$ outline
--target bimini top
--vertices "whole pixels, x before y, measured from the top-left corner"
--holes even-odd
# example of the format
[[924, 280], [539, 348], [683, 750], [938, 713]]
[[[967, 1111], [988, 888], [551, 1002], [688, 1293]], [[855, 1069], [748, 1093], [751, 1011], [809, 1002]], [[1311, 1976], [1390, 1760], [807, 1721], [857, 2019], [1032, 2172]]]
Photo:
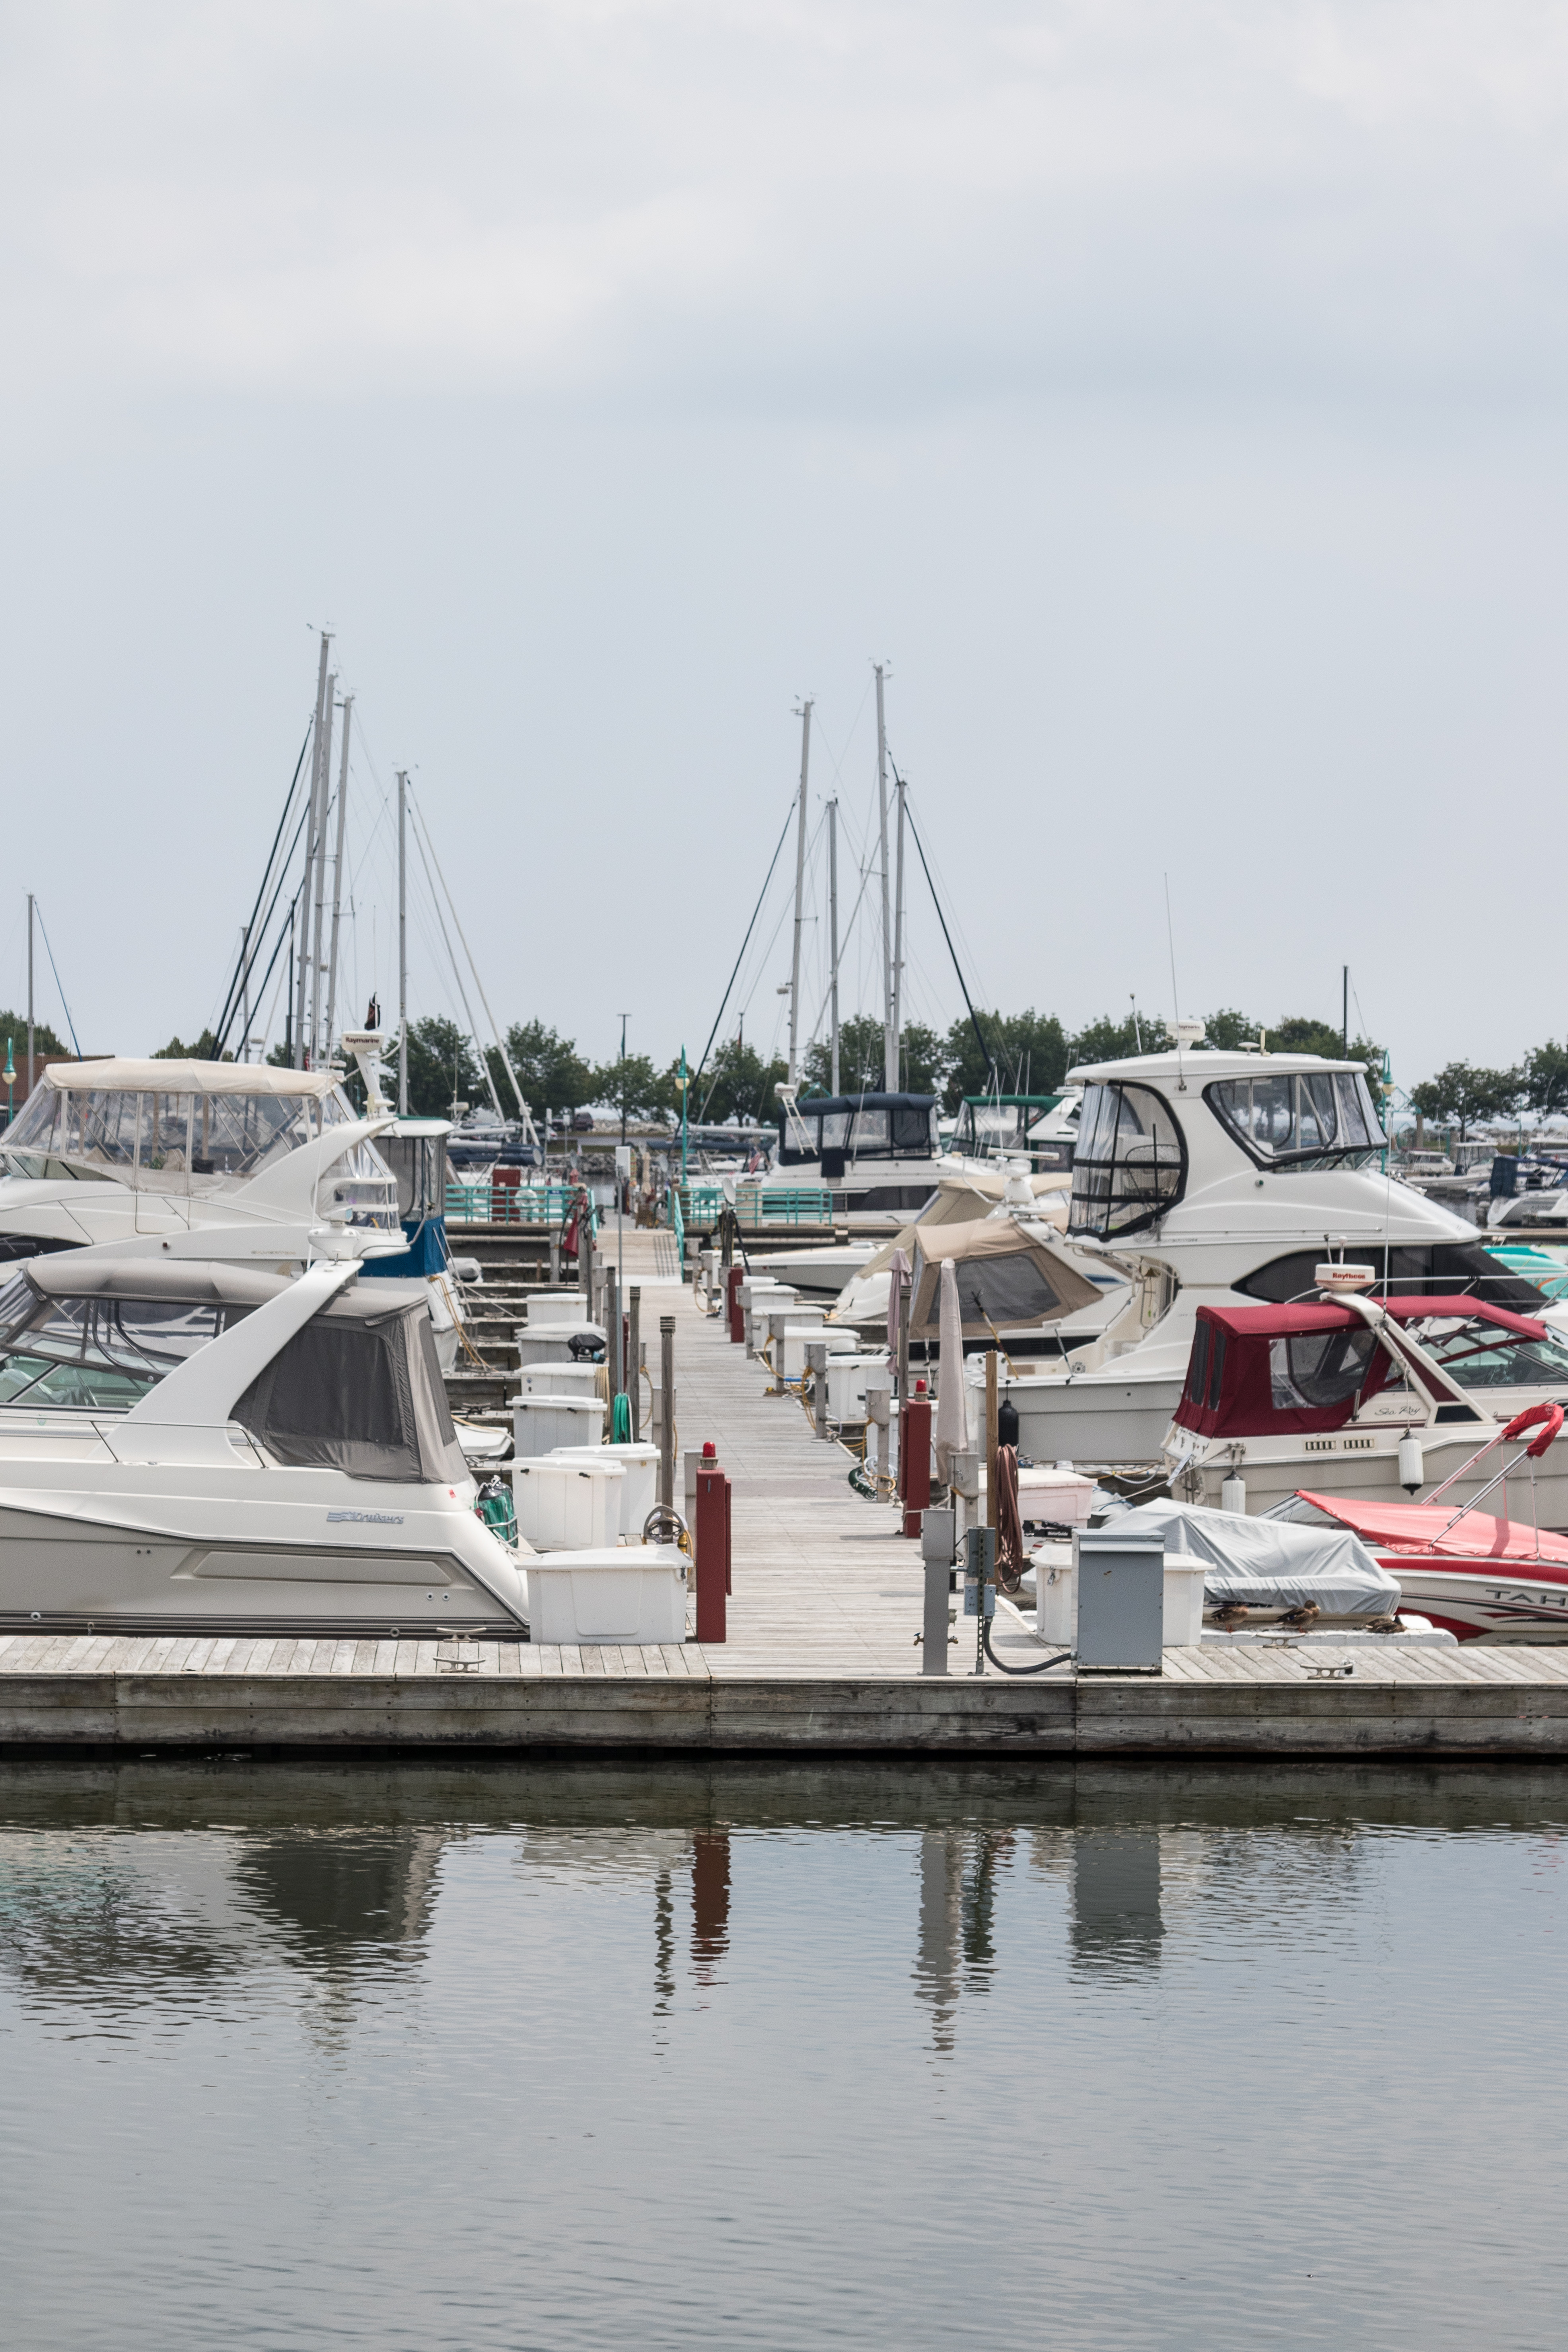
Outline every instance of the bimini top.
[[[1342, 1305], [1305, 1303], [1246, 1308], [1199, 1306], [1184, 1392], [1174, 1418], [1179, 1425], [1206, 1438], [1327, 1431], [1344, 1426], [1359, 1405], [1406, 1376], [1363, 1317]], [[1473, 1390], [1559, 1387], [1568, 1396], [1568, 1345], [1546, 1324], [1468, 1295], [1391, 1298], [1378, 1303], [1460, 1386]]]
[[332, 1072], [282, 1069], [268, 1065], [174, 1059], [104, 1057], [78, 1063], [58, 1064], [38, 1072], [37, 1085], [68, 1090], [109, 1089], [170, 1093], [310, 1095], [321, 1099], [340, 1087], [341, 1077]]
[[965, 1224], [915, 1226], [910, 1333], [912, 1339], [929, 1341], [940, 1339], [940, 1283], [942, 1260], [955, 1260], [963, 1338], [984, 1339], [1004, 1329], [1027, 1328], [1059, 1319], [1096, 1302], [1100, 1293], [1069, 1264], [1009, 1218], [989, 1218]]

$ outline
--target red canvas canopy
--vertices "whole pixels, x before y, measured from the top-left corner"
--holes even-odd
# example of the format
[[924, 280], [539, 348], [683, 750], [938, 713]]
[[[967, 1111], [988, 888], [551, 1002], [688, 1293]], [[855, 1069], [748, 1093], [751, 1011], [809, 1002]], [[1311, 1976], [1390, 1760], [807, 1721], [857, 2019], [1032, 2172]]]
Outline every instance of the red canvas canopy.
[[1454, 1520], [1454, 1507], [1447, 1504], [1411, 1504], [1345, 1498], [1300, 1490], [1300, 1497], [1373, 1546], [1404, 1553], [1416, 1552], [1503, 1561], [1568, 1560], [1568, 1538], [1473, 1510]]
[[[1318, 1301], [1250, 1307], [1199, 1307], [1184, 1391], [1175, 1414], [1176, 1423], [1206, 1438], [1331, 1431], [1345, 1425], [1360, 1402], [1378, 1394], [1398, 1370], [1364, 1318], [1349, 1307]], [[1469, 1295], [1400, 1297], [1378, 1302], [1395, 1323], [1447, 1318], [1490, 1323], [1516, 1337], [1542, 1339], [1548, 1327]]]

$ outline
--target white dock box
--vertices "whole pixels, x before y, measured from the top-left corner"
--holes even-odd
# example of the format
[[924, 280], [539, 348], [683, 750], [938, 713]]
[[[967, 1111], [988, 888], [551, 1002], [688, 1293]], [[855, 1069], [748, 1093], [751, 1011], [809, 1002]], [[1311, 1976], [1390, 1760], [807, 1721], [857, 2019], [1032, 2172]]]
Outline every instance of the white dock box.
[[520, 1395], [511, 1406], [515, 1453], [520, 1456], [536, 1457], [550, 1454], [556, 1446], [593, 1444], [601, 1440], [606, 1407], [600, 1398], [557, 1395]]
[[795, 1321], [795, 1310], [792, 1310], [788, 1319], [774, 1330], [773, 1357], [779, 1377], [785, 1381], [798, 1381], [804, 1378], [806, 1369], [805, 1349], [809, 1345], [825, 1341], [826, 1334], [821, 1323]]
[[[1037, 1547], [1033, 1554], [1036, 1591], [1036, 1628], [1038, 1637], [1054, 1647], [1075, 1648], [1078, 1636], [1078, 1618], [1076, 1548], [1069, 1542], [1052, 1542]], [[1168, 1553], [1163, 1559], [1162, 1647], [1194, 1646], [1201, 1643], [1205, 1561], [1188, 1554]]]
[[541, 1364], [577, 1362], [583, 1360], [573, 1355], [571, 1341], [574, 1337], [591, 1339], [601, 1350], [605, 1347], [605, 1333], [602, 1328], [579, 1321], [570, 1325], [534, 1327], [517, 1326], [515, 1339], [521, 1368], [528, 1369]]
[[772, 1317], [799, 1306], [798, 1293], [780, 1286], [754, 1294], [749, 1311], [751, 1340], [753, 1350], [765, 1347], [769, 1341]]
[[566, 1361], [523, 1366], [521, 1381], [521, 1394], [524, 1396], [560, 1396], [594, 1399], [599, 1395], [599, 1382], [605, 1378], [605, 1367], [591, 1363]]
[[830, 1421], [850, 1425], [862, 1424], [867, 1419], [867, 1385], [868, 1373], [887, 1371], [887, 1359], [885, 1353], [836, 1352], [830, 1354], [827, 1370], [827, 1414]]
[[619, 1493], [619, 1531], [634, 1543], [640, 1542], [643, 1527], [656, 1501], [659, 1452], [658, 1445], [639, 1441], [600, 1446], [554, 1448], [552, 1459], [575, 1459], [585, 1455], [612, 1461], [624, 1468], [625, 1475]]
[[574, 1326], [585, 1320], [586, 1296], [581, 1288], [574, 1286], [530, 1297], [524, 1304], [527, 1327], [536, 1331], [542, 1328], [552, 1328], [563, 1323]]
[[626, 1475], [620, 1465], [602, 1465], [567, 1456], [550, 1455], [515, 1460], [511, 1465], [511, 1485], [520, 1536], [537, 1550], [563, 1551], [603, 1550], [616, 1544], [620, 1517], [620, 1486]]
[[679, 1643], [686, 1639], [686, 1559], [677, 1545], [658, 1545], [564, 1552], [525, 1559], [530, 1630], [533, 1643]]

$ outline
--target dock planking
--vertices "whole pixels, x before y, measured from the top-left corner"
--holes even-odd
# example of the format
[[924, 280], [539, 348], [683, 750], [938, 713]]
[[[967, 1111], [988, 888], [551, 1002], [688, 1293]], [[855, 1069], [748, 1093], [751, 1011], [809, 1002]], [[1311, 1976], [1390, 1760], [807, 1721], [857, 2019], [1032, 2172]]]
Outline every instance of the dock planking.
[[[1403, 1649], [1397, 1639], [1342, 1648], [1288, 1644], [1169, 1651], [1160, 1677], [1051, 1671], [1023, 1679], [973, 1673], [973, 1623], [959, 1615], [947, 1678], [920, 1674], [922, 1576], [919, 1545], [901, 1538], [893, 1511], [852, 1491], [847, 1454], [816, 1439], [799, 1399], [769, 1393], [769, 1377], [672, 1283], [654, 1236], [626, 1233], [626, 1282], [646, 1280], [642, 1329], [652, 1339], [659, 1312], [677, 1315], [677, 1426], [681, 1449], [711, 1440], [732, 1483], [733, 1580], [725, 1644], [551, 1645], [484, 1639], [460, 1666], [435, 1638], [16, 1633], [0, 1636], [0, 1745], [13, 1748], [333, 1749], [615, 1748], [722, 1752], [888, 1751], [959, 1755], [1444, 1757], [1568, 1756], [1568, 1647]], [[998, 1654], [1021, 1666], [1041, 1655], [1026, 1629], [1003, 1613], [993, 1630]], [[1329, 1680], [1321, 1667], [1351, 1657], [1353, 1675]]]

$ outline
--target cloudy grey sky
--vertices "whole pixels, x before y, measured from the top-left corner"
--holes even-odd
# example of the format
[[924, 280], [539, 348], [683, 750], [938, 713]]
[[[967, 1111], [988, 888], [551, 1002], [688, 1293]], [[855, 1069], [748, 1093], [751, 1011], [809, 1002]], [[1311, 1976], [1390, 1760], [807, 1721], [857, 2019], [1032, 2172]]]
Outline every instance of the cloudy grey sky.
[[[354, 987], [393, 987], [384, 789], [407, 762], [502, 1017], [538, 1013], [604, 1056], [620, 1034], [659, 1058], [705, 1037], [795, 783], [800, 695], [817, 698], [814, 805], [839, 788], [848, 898], [873, 784], [869, 661], [888, 660], [889, 732], [985, 998], [1081, 1020], [1128, 1003], [1171, 1009], [1163, 878], [1170, 876], [1182, 1010], [1332, 1011], [1348, 960], [1363, 1016], [1407, 1084], [1451, 1055], [1500, 1061], [1566, 1026], [1553, 859], [1568, 749], [1565, 448], [1568, 16], [1526, 0], [345, 0], [7, 4], [0, 7], [0, 261], [6, 794], [0, 998], [22, 988], [22, 893], [37, 889], [85, 1050], [141, 1051], [211, 1016], [294, 761], [314, 687], [313, 626], [330, 623], [364, 728], [353, 782]], [[745, 976], [747, 1034], [767, 1044], [784, 1017], [788, 940], [773, 904]], [[929, 908], [913, 898], [910, 1009], [943, 1024], [962, 1008]], [[415, 1010], [457, 1010], [429, 926], [416, 925]], [[861, 916], [845, 992], [870, 1003], [873, 943]]]

